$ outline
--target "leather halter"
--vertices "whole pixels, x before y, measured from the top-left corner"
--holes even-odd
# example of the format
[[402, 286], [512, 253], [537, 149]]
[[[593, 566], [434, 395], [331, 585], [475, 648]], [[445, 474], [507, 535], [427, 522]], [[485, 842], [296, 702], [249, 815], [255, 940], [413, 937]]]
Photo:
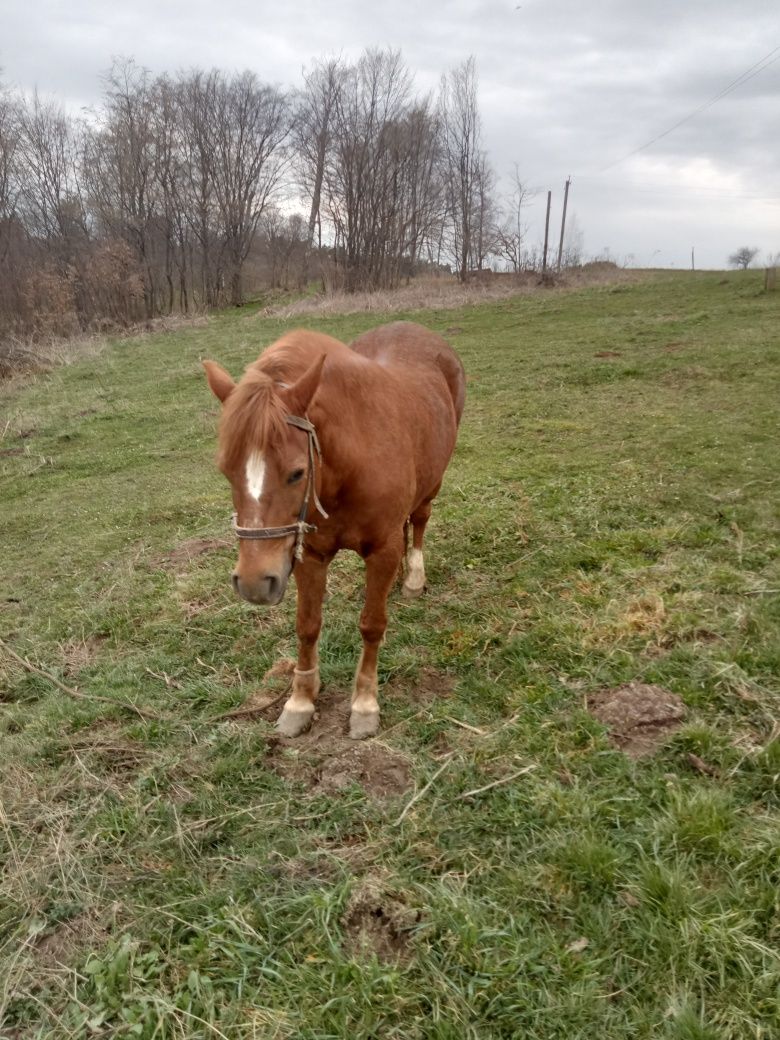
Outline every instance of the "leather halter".
[[322, 465], [322, 455], [315, 427], [308, 419], [288, 414], [285, 421], [290, 425], [302, 430], [307, 434], [309, 465], [305, 491], [297, 521], [292, 524], [276, 527], [240, 527], [237, 522], [237, 513], [232, 513], [232, 527], [238, 539], [258, 540], [283, 538], [295, 534], [294, 560], [303, 561], [304, 539], [305, 535], [317, 530], [317, 526], [307, 522], [309, 502], [313, 498], [316, 509], [326, 520], [328, 516], [318, 497], [315, 485], [315, 456]]

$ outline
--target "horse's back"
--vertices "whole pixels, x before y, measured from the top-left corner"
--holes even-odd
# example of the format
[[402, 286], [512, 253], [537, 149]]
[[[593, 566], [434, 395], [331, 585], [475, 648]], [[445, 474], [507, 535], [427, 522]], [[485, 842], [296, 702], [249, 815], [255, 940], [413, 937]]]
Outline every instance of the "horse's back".
[[411, 322], [398, 321], [381, 326], [360, 335], [349, 345], [354, 352], [370, 359], [382, 366], [402, 374], [408, 373], [412, 381], [421, 370], [431, 373], [439, 373], [443, 376], [455, 411], [456, 425], [460, 423], [465, 401], [465, 375], [462, 363], [456, 352], [440, 335], [418, 324]]

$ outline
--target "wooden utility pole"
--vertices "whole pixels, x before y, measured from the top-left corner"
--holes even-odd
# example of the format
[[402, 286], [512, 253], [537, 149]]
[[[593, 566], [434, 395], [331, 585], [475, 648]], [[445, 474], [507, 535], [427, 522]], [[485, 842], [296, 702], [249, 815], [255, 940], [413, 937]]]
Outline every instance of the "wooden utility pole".
[[692, 247], [691, 252], [691, 271], [695, 270], [695, 247]]
[[546, 278], [547, 268], [548, 243], [549, 237], [549, 228], [551, 204], [551, 190], [548, 190], [545, 228], [545, 232], [543, 256], [542, 277]]
[[557, 271], [560, 272], [562, 261], [566, 215], [569, 190], [571, 179], [570, 175], [565, 182], [564, 200], [563, 205], [560, 236], [559, 247], [557, 258]]

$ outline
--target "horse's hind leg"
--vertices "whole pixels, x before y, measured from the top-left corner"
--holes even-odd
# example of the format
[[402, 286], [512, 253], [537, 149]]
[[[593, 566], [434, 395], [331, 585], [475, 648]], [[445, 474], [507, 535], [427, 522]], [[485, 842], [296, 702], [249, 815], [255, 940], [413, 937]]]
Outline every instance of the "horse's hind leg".
[[360, 629], [363, 640], [363, 649], [356, 673], [350, 720], [350, 736], [354, 739], [360, 739], [374, 735], [378, 731], [379, 719], [377, 664], [379, 646], [384, 636], [387, 624], [387, 598], [396, 576], [403, 553], [402, 535], [400, 530], [387, 544], [366, 557], [366, 588], [365, 601], [360, 620]]
[[326, 585], [327, 570], [330, 560], [322, 562], [307, 558], [295, 567], [294, 574], [298, 591], [297, 611], [298, 659], [293, 678], [293, 690], [285, 705], [277, 724], [278, 729], [284, 736], [295, 737], [307, 730], [314, 714], [315, 702], [320, 686], [318, 658], [318, 646], [322, 617], [322, 606]]
[[431, 514], [431, 499], [421, 505], [410, 517], [413, 528], [412, 546], [407, 551], [406, 565], [407, 569], [402, 589], [403, 595], [407, 598], [415, 598], [420, 596], [425, 588], [425, 577], [424, 560], [422, 548], [426, 526]]

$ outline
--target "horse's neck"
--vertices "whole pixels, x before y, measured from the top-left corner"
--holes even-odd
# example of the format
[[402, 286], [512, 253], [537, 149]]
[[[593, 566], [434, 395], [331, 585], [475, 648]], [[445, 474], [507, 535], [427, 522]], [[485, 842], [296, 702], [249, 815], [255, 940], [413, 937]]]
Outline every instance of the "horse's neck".
[[316, 414], [312, 419], [316, 427], [322, 451], [323, 484], [336, 495], [346, 481], [352, 477], [362, 458], [370, 465], [372, 441], [377, 426], [370, 420], [377, 406], [371, 393], [354, 392], [355, 388], [350, 386], [351, 392], [346, 392], [342, 383], [334, 379], [333, 383], [324, 382], [318, 395]]

